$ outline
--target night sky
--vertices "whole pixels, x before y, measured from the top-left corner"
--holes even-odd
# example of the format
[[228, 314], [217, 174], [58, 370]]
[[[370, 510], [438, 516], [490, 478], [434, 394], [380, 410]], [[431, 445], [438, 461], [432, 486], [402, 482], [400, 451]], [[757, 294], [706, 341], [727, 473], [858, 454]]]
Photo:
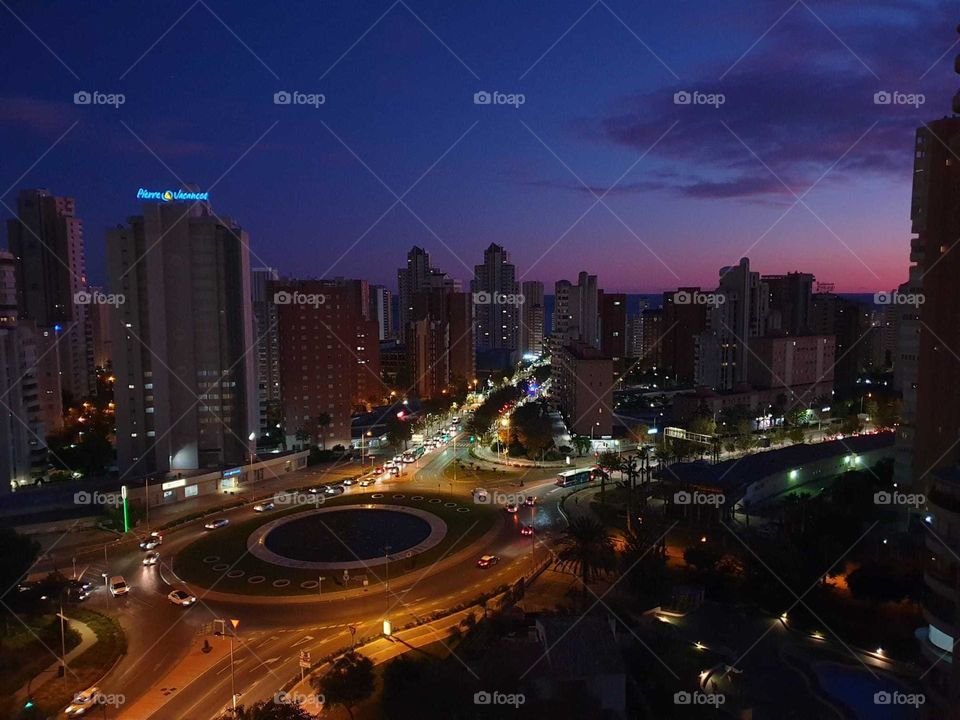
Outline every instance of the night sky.
[[[9, 218], [20, 187], [42, 187], [76, 198], [83, 218], [91, 279], [102, 283], [104, 230], [137, 213], [136, 189], [176, 189], [183, 180], [210, 191], [216, 213], [237, 219], [250, 233], [254, 263], [301, 276], [355, 276], [392, 286], [410, 245], [425, 246], [443, 270], [467, 279], [490, 241], [505, 245], [524, 278], [552, 282], [589, 269], [609, 291], [657, 291], [683, 284], [715, 285], [718, 269], [747, 255], [762, 273], [804, 270], [848, 293], [890, 288], [906, 279], [913, 135], [917, 124], [946, 115], [958, 81], [952, 73], [957, 4], [912, 1], [627, 3], [622, 0], [477, 1], [427, 0], [351, 2], [46, 2], [6, 0], [0, 10], [0, 138], [0, 219]], [[125, 94], [121, 108], [73, 104], [79, 90]], [[281, 90], [324, 94], [323, 105], [275, 105], [272, 97]], [[925, 95], [921, 106], [874, 104], [874, 93], [885, 90]], [[723, 93], [724, 105], [676, 105], [674, 92]], [[476, 91], [524, 94], [524, 105], [476, 105]]]

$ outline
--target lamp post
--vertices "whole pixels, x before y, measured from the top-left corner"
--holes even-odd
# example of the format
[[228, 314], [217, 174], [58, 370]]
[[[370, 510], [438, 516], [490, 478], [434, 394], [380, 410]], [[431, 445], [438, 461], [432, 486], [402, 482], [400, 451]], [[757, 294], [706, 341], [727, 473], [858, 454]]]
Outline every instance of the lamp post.
[[385, 554], [386, 569], [385, 572], [385, 620], [389, 610], [389, 553], [391, 546], [386, 544], [384, 548]]
[[250, 454], [250, 462], [249, 471], [251, 494], [253, 493], [253, 489], [255, 484], [254, 471], [253, 467], [256, 455], [256, 447], [255, 442], [257, 437], [255, 432], [250, 432], [248, 439], [251, 443], [249, 448]]

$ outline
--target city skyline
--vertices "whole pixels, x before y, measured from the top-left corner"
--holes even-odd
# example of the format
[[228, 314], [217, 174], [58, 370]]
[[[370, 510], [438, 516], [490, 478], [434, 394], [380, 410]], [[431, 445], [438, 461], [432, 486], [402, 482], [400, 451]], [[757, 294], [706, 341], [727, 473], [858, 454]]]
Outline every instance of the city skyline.
[[[904, 281], [909, 231], [909, 154], [916, 126], [948, 110], [947, 51], [952, 41], [945, 9], [923, 3], [852, 13], [827, 3], [795, 4], [789, 10], [761, 1], [742, 25], [720, 38], [708, 33], [714, 10], [655, 9], [650, 15], [604, 3], [585, 8], [562, 2], [541, 24], [535, 8], [514, 9], [493, 29], [488, 4], [446, 19], [435, 4], [328, 10], [307, 45], [287, 20], [254, 11], [235, 17], [215, 6], [156, 7], [136, 16], [110, 3], [90, 11], [60, 5], [62, 24], [44, 24], [38, 10], [15, 8], [21, 21], [45, 33], [15, 32], [0, 58], [34, 57], [47, 81], [41, 89], [26, 76], [6, 80], [0, 123], [11, 140], [6, 166], [17, 169], [0, 212], [8, 220], [14, 190], [38, 186], [75, 199], [86, 224], [89, 274], [94, 285], [104, 282], [104, 232], [141, 211], [137, 190], [163, 191], [194, 182], [224, 212], [238, 218], [250, 232], [252, 263], [316, 277], [363, 277], [392, 288], [392, 272], [410, 245], [422, 245], [452, 277], [467, 281], [475, 260], [492, 241], [509, 249], [522, 280], [555, 281], [571, 270], [564, 259], [574, 254], [614, 292], [652, 292], [715, 282], [717, 256], [733, 262], [745, 255], [770, 272], [804, 270], [848, 293], [887, 290]], [[496, 91], [525, 95], [520, 106], [474, 104], [474, 93]], [[123, 94], [123, 105], [74, 104], [75, 92]], [[675, 104], [674, 94], [687, 92], [724, 95], [720, 106]], [[314, 105], [274, 104], [274, 93], [294, 91], [324, 99]], [[191, 56], [189, 82], [155, 69], [174, 66]], [[357, 247], [383, 254], [385, 262], [370, 272]], [[914, 97], [914, 105], [873, 101], [883, 91]], [[81, 41], [106, 41], [109, 49], [99, 58], [82, 51]], [[485, 50], [502, 31], [496, 59]], [[821, 62], [805, 66], [799, 58], [813, 51]], [[590, 48], [594, 63], [577, 61]], [[597, 78], [597, 67], [618, 68]]]

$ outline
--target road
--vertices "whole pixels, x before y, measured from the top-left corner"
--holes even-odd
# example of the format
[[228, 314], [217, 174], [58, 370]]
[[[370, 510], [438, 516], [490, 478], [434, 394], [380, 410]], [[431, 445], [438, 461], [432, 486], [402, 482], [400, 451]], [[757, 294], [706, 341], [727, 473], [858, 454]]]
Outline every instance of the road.
[[[201, 601], [186, 610], [169, 603], [165, 596], [174, 587], [183, 587], [174, 573], [176, 553], [203, 535], [202, 520], [165, 533], [160, 566], [144, 567], [141, 563], [143, 552], [135, 547], [113, 550], [107, 568], [102, 557], [77, 567], [78, 573], [101, 579], [101, 573], [122, 574], [132, 588], [128, 596], [113, 599], [102, 585], [88, 601], [93, 609], [105, 609], [118, 616], [128, 636], [129, 652], [99, 686], [104, 693], [124, 693], [127, 708], [150, 691], [187, 653], [191, 645], [201, 643], [203, 632], [215, 618], [239, 619], [234, 656], [234, 682], [242, 703], [272, 698], [279, 688], [297, 673], [299, 651], [307, 649], [315, 660], [352, 644], [350, 626], [355, 626], [357, 640], [380, 632], [385, 615], [397, 628], [437, 611], [451, 608], [498, 586], [513, 582], [548, 554], [543, 545], [552, 541], [565, 522], [556, 504], [561, 492], [553, 483], [556, 470], [527, 471], [521, 489], [515, 475], [484, 484], [490, 491], [517, 492], [538, 497], [535, 507], [522, 507], [516, 516], [504, 512], [497, 533], [482, 551], [500, 555], [501, 561], [491, 569], [476, 568], [477, 551], [433, 573], [427, 567], [410, 582], [409, 574], [385, 593], [382, 585], [371, 586], [369, 595], [348, 599], [272, 604], [204, 600], [200, 588], [195, 591]], [[167, 689], [167, 704], [147, 717], [204, 720], [217, 717], [231, 700], [230, 659], [222, 659], [183, 687]], [[467, 479], [447, 479], [443, 470], [454, 458], [469, 459], [469, 448], [462, 435], [456, 441], [429, 452], [397, 478], [379, 481], [376, 489], [438, 491], [468, 498], [474, 482]], [[235, 523], [254, 517], [253, 509], [246, 507], [225, 513]], [[293, 483], [287, 475], [286, 486], [315, 484], [318, 473], [302, 473]], [[536, 527], [533, 539], [519, 534], [520, 523]], [[118, 717], [134, 717], [120, 708]], [[347, 493], [361, 491], [355, 484]]]

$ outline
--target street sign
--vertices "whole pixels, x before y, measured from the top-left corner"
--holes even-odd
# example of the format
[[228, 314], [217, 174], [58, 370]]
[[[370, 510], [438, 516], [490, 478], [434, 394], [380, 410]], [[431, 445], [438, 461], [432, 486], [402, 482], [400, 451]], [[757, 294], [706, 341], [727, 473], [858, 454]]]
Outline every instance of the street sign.
[[300, 655], [299, 662], [300, 667], [304, 669], [309, 669], [311, 666], [311, 651], [300, 651]]

